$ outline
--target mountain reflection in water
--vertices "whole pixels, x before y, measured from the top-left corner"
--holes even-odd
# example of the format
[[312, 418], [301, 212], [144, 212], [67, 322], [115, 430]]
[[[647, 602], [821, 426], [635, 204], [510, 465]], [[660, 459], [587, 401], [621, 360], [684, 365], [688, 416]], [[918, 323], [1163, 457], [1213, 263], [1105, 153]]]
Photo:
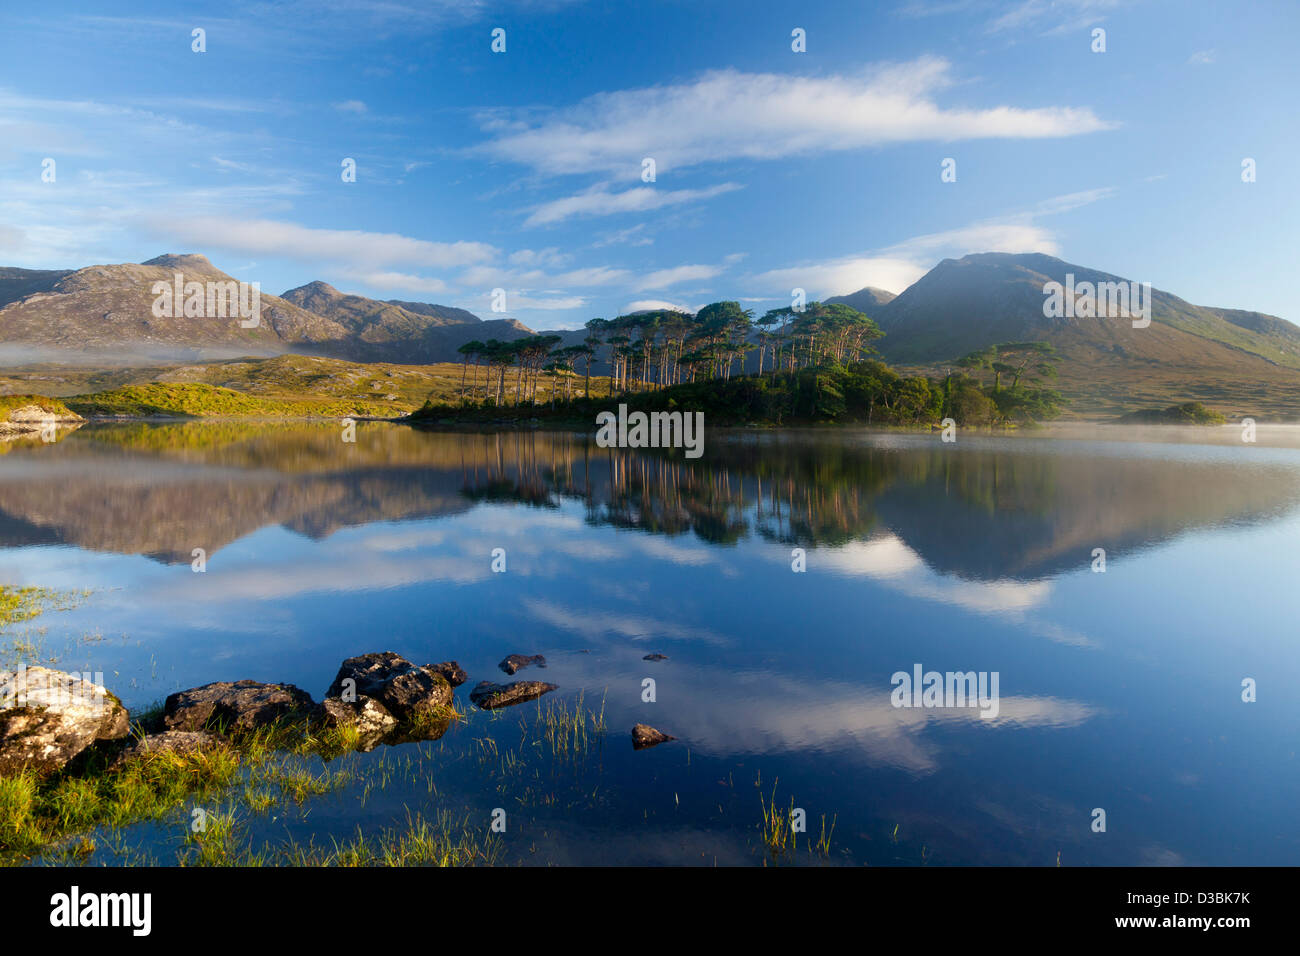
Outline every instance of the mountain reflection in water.
[[[44, 646], [70, 668], [102, 670], [129, 707], [141, 707], [180, 687], [244, 678], [294, 682], [319, 698], [346, 656], [389, 649], [417, 661], [459, 660], [474, 682], [500, 677], [495, 664], [508, 653], [545, 654], [555, 699], [604, 698], [611, 736], [594, 786], [611, 801], [581, 821], [537, 812], [552, 862], [751, 862], [756, 777], [818, 814], [838, 815], [837, 862], [935, 862], [1064, 863], [1295, 863], [1300, 847], [1289, 809], [1298, 793], [1294, 734], [1300, 702], [1280, 690], [1300, 680], [1293, 644], [1299, 564], [1300, 450], [1278, 448], [963, 435], [954, 446], [925, 433], [709, 431], [703, 456], [597, 448], [591, 436], [556, 432], [427, 432], [385, 423], [361, 423], [351, 444], [334, 424], [238, 424], [86, 425], [53, 444], [19, 441], [0, 447], [0, 581], [91, 592], [81, 606], [41, 618]], [[1001, 706], [990, 721], [974, 710], [894, 708], [889, 675], [919, 663], [927, 669], [1000, 672]], [[477, 733], [509, 733], [473, 714], [440, 740], [444, 799], [474, 802], [477, 777], [457, 770], [456, 751]], [[641, 720], [678, 738], [633, 757], [625, 733]], [[431, 797], [423, 784], [365, 804], [375, 819]], [[1241, 678], [1262, 678], [1259, 704], [1240, 702]], [[1090, 811], [1105, 806], [1113, 832], [1092, 834]], [[492, 549], [506, 551], [507, 573], [492, 573]], [[1106, 549], [1107, 573], [1092, 573], [1094, 548]], [[657, 702], [641, 701], [644, 678], [657, 680]], [[339, 833], [355, 828], [357, 811], [339, 812]], [[207, 573], [191, 572], [194, 549], [206, 552]], [[806, 572], [792, 572], [795, 549], [804, 549]]]

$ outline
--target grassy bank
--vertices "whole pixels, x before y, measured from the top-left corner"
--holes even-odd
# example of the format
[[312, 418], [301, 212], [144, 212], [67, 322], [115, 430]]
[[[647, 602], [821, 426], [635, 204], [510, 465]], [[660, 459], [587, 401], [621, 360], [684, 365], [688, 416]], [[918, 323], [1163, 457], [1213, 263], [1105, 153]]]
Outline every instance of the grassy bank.
[[266, 417], [270, 418], [351, 417], [393, 417], [404, 411], [388, 403], [350, 399], [317, 398], [289, 399], [254, 396], [227, 388], [197, 383], [151, 383], [142, 385], [132, 385], [94, 394], [69, 397], [66, 401], [67, 406], [84, 417]]

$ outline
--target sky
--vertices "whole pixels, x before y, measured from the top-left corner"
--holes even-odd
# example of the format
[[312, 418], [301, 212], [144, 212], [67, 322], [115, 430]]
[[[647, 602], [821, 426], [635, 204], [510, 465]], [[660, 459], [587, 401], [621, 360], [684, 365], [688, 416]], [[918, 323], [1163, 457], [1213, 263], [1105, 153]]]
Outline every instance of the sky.
[[[1293, 290], [1297, 259], [1300, 3], [1133, 0], [829, 0], [825, 2], [356, 0], [215, 4], [57, 3], [7, 4], [0, 16], [0, 265], [53, 269], [145, 260], [164, 253], [204, 253], [223, 271], [275, 294], [319, 278], [346, 292], [459, 306], [489, 318], [514, 317], [535, 329], [572, 328], [634, 310], [735, 299], [758, 311], [790, 303], [795, 287], [814, 300], [873, 286], [899, 293], [944, 258], [980, 252], [1041, 252], [1158, 287], [1198, 304], [1256, 310], [1300, 321]], [[1253, 160], [1254, 182], [1243, 182], [1243, 161]]]

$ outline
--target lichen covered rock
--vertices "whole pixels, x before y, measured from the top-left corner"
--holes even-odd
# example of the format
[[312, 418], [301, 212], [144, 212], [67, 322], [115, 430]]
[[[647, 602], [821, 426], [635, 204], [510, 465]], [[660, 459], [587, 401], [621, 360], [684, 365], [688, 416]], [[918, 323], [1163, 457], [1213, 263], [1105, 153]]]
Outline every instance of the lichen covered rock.
[[368, 696], [377, 700], [399, 721], [409, 720], [417, 716], [437, 713], [453, 704], [453, 691], [448, 679], [431, 668], [418, 666], [393, 652], [380, 652], [357, 656], [344, 661], [327, 693], [327, 697], [340, 697], [347, 701], [353, 694]]
[[291, 684], [270, 684], [249, 680], [235, 682], [216, 682], [170, 695], [165, 701], [163, 722], [166, 729], [196, 731], [213, 729], [232, 730], [249, 730], [269, 725], [282, 720], [306, 719], [314, 707], [311, 695]]
[[38, 666], [21, 666], [14, 671], [0, 670], [0, 775], [31, 769], [43, 774], [58, 770], [96, 741], [122, 738], [128, 731], [128, 714], [118, 698], [85, 674], [68, 673]]

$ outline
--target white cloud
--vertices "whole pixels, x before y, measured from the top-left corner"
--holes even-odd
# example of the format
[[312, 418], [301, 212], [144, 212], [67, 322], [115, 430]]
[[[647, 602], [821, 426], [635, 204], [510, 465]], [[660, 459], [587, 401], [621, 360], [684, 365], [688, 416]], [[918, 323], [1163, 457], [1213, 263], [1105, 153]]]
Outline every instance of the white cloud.
[[870, 286], [898, 293], [921, 277], [928, 269], [915, 261], [898, 258], [867, 256], [849, 256], [818, 263], [810, 262], [803, 265], [771, 270], [756, 275], [750, 280], [759, 290], [769, 291], [775, 296], [788, 296], [794, 288], [804, 289], [809, 299], [821, 300], [830, 296], [846, 294]]
[[1187, 63], [1197, 65], [1208, 65], [1216, 62], [1216, 52], [1213, 48], [1194, 52], [1189, 58]]
[[349, 112], [359, 114], [367, 113], [368, 109], [365, 103], [359, 100], [353, 99], [333, 104], [335, 109], [342, 112]]
[[610, 192], [604, 184], [580, 193], [536, 206], [524, 223], [525, 227], [556, 223], [575, 216], [591, 217], [630, 212], [641, 212], [706, 199], [742, 188], [737, 183], [725, 183], [702, 189], [661, 190], [650, 186], [633, 188], [620, 192]]
[[686, 281], [696, 281], [712, 278], [724, 272], [721, 266], [701, 265], [684, 265], [650, 272], [633, 286], [634, 291], [657, 290]]
[[479, 309], [486, 318], [505, 318], [510, 312], [536, 310], [550, 311], [574, 309], [583, 307], [587, 300], [581, 296], [560, 296], [548, 298], [540, 298], [530, 294], [528, 290], [513, 290], [507, 289], [505, 302], [507, 314], [497, 314], [482, 310], [491, 308], [491, 297], [486, 295], [468, 308]]
[[702, 306], [689, 306], [664, 300], [654, 299], [638, 300], [630, 302], [622, 308], [621, 314], [629, 314], [635, 312], [661, 310], [672, 310], [690, 313], [696, 312]]
[[612, 245], [625, 244], [636, 246], [650, 245], [654, 242], [653, 238], [643, 235], [646, 224], [640, 223], [629, 228], [609, 233], [604, 235], [590, 246], [593, 248], [601, 248]]
[[523, 267], [532, 267], [551, 268], [563, 266], [571, 260], [572, 256], [562, 252], [557, 247], [549, 247], [542, 250], [522, 249], [510, 254], [508, 261], [513, 265]]
[[1072, 136], [1109, 128], [1090, 108], [1070, 107], [1019, 108], [1005, 105], [988, 108], [942, 108], [933, 96], [952, 82], [949, 63], [942, 58], [925, 57], [902, 64], [883, 66], [853, 75], [811, 77], [741, 72], [731, 69], [708, 72], [691, 83], [600, 93], [534, 122], [495, 114], [484, 118], [483, 126], [494, 138], [473, 150], [553, 174], [614, 172], [629, 176], [639, 173], [642, 157], [654, 157], [659, 172], [702, 163], [740, 158], [765, 159], [920, 141], [953, 141], [984, 138], [1035, 138]]
[[558, 274], [550, 274], [540, 269], [521, 271], [487, 265], [470, 268], [464, 271], [458, 279], [465, 285], [472, 287], [561, 288], [617, 285], [625, 282], [630, 274], [627, 270], [601, 266], [578, 269]]
[[417, 239], [393, 233], [379, 233], [351, 230], [315, 229], [288, 222], [214, 217], [195, 217], [190, 219], [156, 221], [155, 227], [159, 232], [194, 248], [219, 248], [249, 255], [278, 256], [309, 262], [338, 262], [387, 268], [398, 264], [428, 268], [460, 267], [490, 261], [498, 254], [495, 248], [484, 243], [463, 241], [447, 243]]
[[1026, 29], [1040, 30], [1048, 34], [1057, 35], [1076, 30], [1081, 30], [1106, 19], [1106, 12], [1118, 8], [1124, 0], [1025, 0], [993, 19], [988, 28], [989, 32], [994, 33]]
[[449, 285], [440, 279], [390, 271], [370, 271], [342, 270], [337, 273], [340, 278], [347, 278], [362, 283], [371, 288], [389, 291], [396, 290], [426, 294], [441, 294], [449, 291]]

